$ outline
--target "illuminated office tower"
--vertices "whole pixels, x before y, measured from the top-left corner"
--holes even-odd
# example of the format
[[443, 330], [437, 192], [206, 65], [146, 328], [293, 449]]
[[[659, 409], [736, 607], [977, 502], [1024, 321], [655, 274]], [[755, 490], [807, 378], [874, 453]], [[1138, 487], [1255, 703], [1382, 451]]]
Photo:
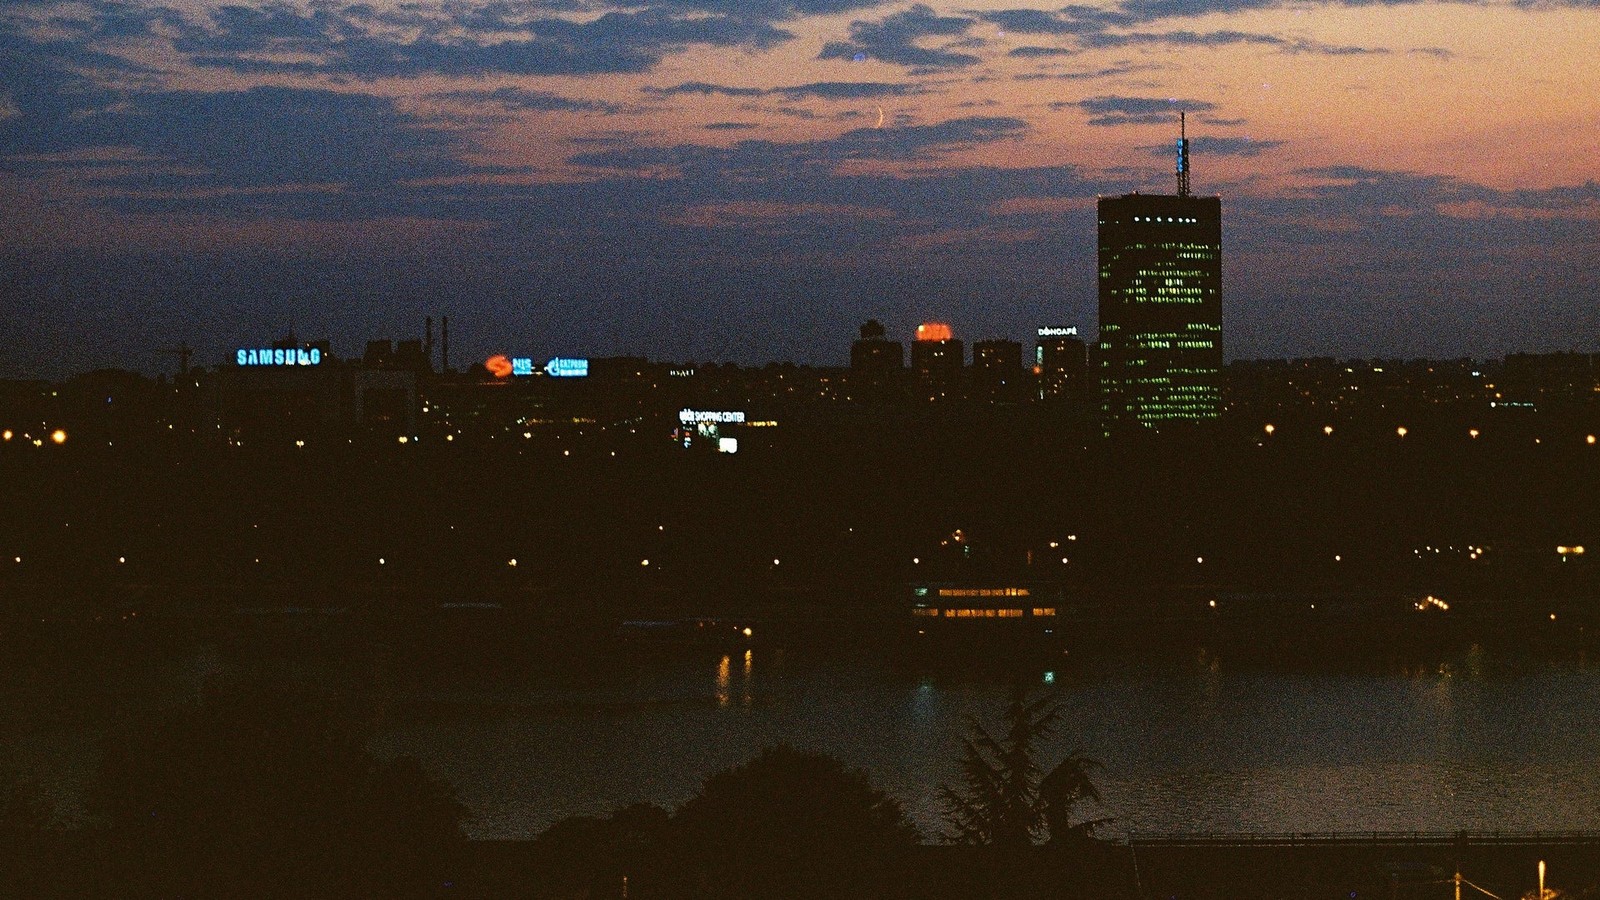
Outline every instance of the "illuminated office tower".
[[1178, 141], [1178, 195], [1130, 195], [1100, 199], [1098, 204], [1099, 308], [1100, 329], [1094, 364], [1101, 390], [1102, 419], [1108, 431], [1137, 424], [1150, 428], [1214, 419], [1219, 413], [1222, 357], [1221, 252], [1220, 198], [1189, 195], [1188, 140]]

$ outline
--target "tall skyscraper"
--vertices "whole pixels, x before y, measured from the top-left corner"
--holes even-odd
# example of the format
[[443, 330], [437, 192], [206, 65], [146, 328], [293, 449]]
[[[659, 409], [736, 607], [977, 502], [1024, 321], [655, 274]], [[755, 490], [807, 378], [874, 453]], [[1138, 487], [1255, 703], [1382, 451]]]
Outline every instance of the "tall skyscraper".
[[1101, 388], [1101, 414], [1108, 430], [1136, 424], [1152, 428], [1211, 419], [1219, 415], [1222, 358], [1221, 243], [1220, 198], [1190, 196], [1188, 140], [1180, 136], [1177, 147], [1177, 195], [1125, 195], [1098, 202], [1099, 309], [1100, 329], [1093, 366]]

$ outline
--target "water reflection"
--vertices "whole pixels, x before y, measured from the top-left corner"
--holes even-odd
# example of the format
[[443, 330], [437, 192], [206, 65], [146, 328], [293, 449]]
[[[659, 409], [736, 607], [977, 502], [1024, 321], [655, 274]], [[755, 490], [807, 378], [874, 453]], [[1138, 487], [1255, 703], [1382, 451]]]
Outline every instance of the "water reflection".
[[718, 707], [728, 707], [731, 702], [731, 657], [723, 654], [718, 663], [716, 673], [716, 699]]
[[[1079, 654], [1025, 668], [901, 664], [869, 652], [740, 651], [602, 655], [540, 666], [448, 667], [402, 663], [407, 657], [307, 651], [278, 666], [292, 678], [365, 699], [380, 729], [372, 744], [381, 753], [408, 753], [453, 782], [474, 816], [474, 837], [529, 838], [558, 819], [645, 801], [671, 806], [695, 794], [705, 777], [779, 741], [835, 755], [902, 801], [926, 835], [941, 827], [936, 786], [954, 781], [967, 716], [994, 724], [1015, 677], [1059, 697], [1066, 716], [1044, 755], [1078, 752], [1101, 761], [1105, 811], [1123, 831], [1260, 830], [1453, 830], [1461, 828], [1580, 828], [1592, 823], [1592, 798], [1600, 794], [1600, 675], [1574, 652], [1517, 655], [1474, 645], [1433, 657], [1269, 666], [1258, 655], [1211, 650], [1151, 657]], [[136, 668], [121, 660], [90, 672], [0, 670], [0, 763], [56, 783], [80, 784], [93, 761], [81, 751], [119, 706], [185, 700], [204, 684], [265, 665], [212, 646]]]
[[[714, 683], [714, 694], [717, 707], [724, 708], [734, 705], [734, 690], [732, 666], [732, 655], [723, 654], [717, 664]], [[753, 679], [754, 653], [752, 649], [747, 649], [743, 652], [739, 684], [738, 705], [747, 707], [753, 704]]]

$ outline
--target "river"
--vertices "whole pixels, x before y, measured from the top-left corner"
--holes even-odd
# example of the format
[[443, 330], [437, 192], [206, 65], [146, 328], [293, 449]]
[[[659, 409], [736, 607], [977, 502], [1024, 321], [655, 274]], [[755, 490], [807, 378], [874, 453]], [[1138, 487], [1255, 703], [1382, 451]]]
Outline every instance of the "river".
[[[952, 780], [969, 716], [995, 724], [1015, 677], [1059, 700], [1064, 721], [1039, 754], [1046, 766], [1070, 750], [1096, 759], [1104, 804], [1083, 814], [1113, 818], [1112, 833], [1593, 828], [1600, 793], [1600, 669], [1580, 653], [1496, 655], [1474, 646], [1421, 661], [1374, 660], [1298, 665], [1192, 650], [1149, 655], [1093, 654], [1010, 672], [896, 664], [867, 650], [751, 650], [592, 655], [579, 662], [492, 667], [422, 664], [400, 656], [291, 655], [272, 664], [282, 674], [362, 698], [377, 723], [371, 746], [381, 754], [410, 754], [450, 781], [473, 814], [468, 833], [478, 838], [529, 838], [564, 816], [601, 814], [637, 801], [671, 806], [695, 794], [704, 778], [777, 742], [836, 755], [898, 799], [927, 838], [940, 832], [939, 784]], [[0, 670], [0, 771], [40, 779], [68, 825], [81, 816], [81, 789], [93, 767], [95, 737], [118, 710], [176, 700], [240, 665], [226, 652], [206, 646], [141, 662], [98, 660], [66, 670], [39, 663]]]

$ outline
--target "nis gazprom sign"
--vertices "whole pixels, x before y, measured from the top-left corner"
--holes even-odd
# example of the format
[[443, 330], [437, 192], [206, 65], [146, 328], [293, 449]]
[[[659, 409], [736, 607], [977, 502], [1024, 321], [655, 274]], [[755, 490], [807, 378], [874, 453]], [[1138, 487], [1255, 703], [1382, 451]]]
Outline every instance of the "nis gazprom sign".
[[497, 354], [485, 361], [485, 368], [496, 378], [533, 376], [542, 372], [545, 376], [567, 378], [579, 378], [589, 376], [589, 361], [585, 359], [555, 357], [539, 369], [532, 357], [509, 357]]
[[243, 367], [275, 367], [316, 366], [322, 363], [322, 351], [318, 348], [241, 348], [236, 351], [236, 365]]

